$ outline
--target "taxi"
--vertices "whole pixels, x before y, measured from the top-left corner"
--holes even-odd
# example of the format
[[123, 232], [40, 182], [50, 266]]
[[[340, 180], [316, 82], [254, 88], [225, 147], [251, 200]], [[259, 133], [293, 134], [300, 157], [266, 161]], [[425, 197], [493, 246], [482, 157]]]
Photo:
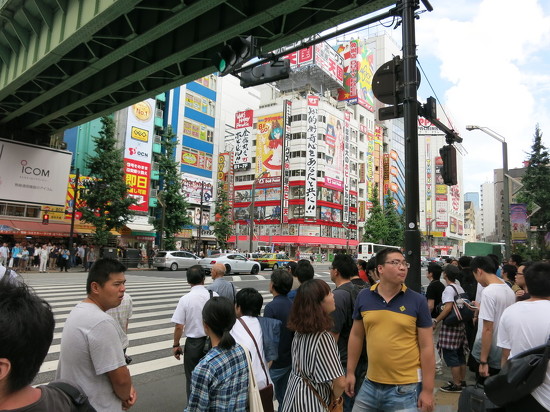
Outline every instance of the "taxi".
[[288, 263], [295, 260], [289, 258], [283, 253], [268, 253], [264, 254], [257, 258], [252, 259], [256, 261], [261, 264], [261, 269], [270, 268], [275, 269], [284, 267]]

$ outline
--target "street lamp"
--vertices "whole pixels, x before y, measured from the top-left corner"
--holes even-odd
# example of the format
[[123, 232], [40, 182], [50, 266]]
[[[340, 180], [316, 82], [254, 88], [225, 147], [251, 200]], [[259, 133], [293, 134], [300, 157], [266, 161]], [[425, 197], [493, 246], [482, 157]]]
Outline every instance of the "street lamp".
[[472, 125], [466, 126], [466, 130], [470, 131], [475, 130], [479, 130], [489, 135], [502, 144], [503, 166], [503, 204], [503, 212], [504, 216], [503, 221], [503, 228], [505, 244], [505, 256], [506, 260], [510, 256], [511, 250], [511, 239], [510, 216], [509, 184], [508, 171], [507, 143], [504, 137], [487, 127]]
[[255, 198], [255, 191], [256, 185], [259, 179], [263, 177], [268, 171], [264, 171], [258, 175], [254, 180], [252, 185], [251, 196], [250, 214], [249, 243], [249, 253], [253, 253], [253, 244], [254, 224], [254, 220]]

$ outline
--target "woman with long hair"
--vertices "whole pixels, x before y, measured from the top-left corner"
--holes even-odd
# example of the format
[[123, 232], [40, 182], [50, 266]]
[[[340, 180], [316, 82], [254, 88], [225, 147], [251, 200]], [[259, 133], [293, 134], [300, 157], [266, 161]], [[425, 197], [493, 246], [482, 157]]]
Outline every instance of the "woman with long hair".
[[248, 407], [248, 364], [244, 349], [236, 343], [230, 332], [236, 321], [236, 316], [234, 306], [226, 297], [212, 297], [205, 305], [202, 312], [203, 321], [205, 333], [210, 337], [212, 347], [200, 361], [192, 372], [191, 389], [188, 405], [185, 411], [190, 412], [214, 411], [219, 412], [245, 412]]
[[296, 411], [323, 412], [327, 409], [325, 405], [330, 405], [331, 397], [337, 398], [342, 395], [345, 384], [344, 371], [340, 363], [339, 354], [336, 342], [329, 331], [332, 326], [332, 319], [330, 315], [335, 309], [334, 297], [327, 283], [319, 279], [312, 279], [303, 283], [298, 290], [288, 320], [287, 327], [295, 332], [292, 344], [292, 369], [281, 411], [286, 412]]

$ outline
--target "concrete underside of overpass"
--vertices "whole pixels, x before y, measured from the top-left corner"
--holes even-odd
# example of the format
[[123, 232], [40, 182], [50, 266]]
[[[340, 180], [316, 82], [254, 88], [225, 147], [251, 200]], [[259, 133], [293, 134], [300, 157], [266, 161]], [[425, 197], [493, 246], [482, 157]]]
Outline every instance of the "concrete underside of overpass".
[[46, 143], [51, 135], [153, 96], [213, 72], [211, 59], [225, 42], [237, 36], [251, 35], [256, 37], [263, 53], [291, 44], [348, 21], [367, 15], [371, 17], [383, 8], [394, 5], [396, 0], [4, 0], [0, 5], [0, 137], [40, 144]]

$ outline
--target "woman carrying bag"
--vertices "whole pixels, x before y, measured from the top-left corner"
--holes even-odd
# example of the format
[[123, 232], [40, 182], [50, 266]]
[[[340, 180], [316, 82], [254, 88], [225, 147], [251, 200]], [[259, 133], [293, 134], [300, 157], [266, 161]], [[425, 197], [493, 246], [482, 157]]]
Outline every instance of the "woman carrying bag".
[[206, 355], [202, 358], [193, 371], [191, 383], [191, 391], [186, 412], [248, 412], [249, 368], [245, 351], [241, 346], [236, 343], [230, 332], [236, 321], [236, 316], [233, 304], [228, 299], [221, 297], [213, 297], [205, 304], [202, 313], [204, 328], [212, 343], [212, 347]]
[[339, 353], [335, 340], [329, 331], [332, 325], [332, 319], [329, 315], [335, 310], [334, 297], [327, 283], [319, 279], [313, 279], [303, 283], [299, 288], [288, 319], [287, 327], [296, 332], [292, 344], [292, 368], [283, 404], [279, 411], [284, 412], [302, 411], [315, 412], [323, 412], [337, 410], [342, 410], [342, 395], [345, 384], [344, 372], [339, 359]]

